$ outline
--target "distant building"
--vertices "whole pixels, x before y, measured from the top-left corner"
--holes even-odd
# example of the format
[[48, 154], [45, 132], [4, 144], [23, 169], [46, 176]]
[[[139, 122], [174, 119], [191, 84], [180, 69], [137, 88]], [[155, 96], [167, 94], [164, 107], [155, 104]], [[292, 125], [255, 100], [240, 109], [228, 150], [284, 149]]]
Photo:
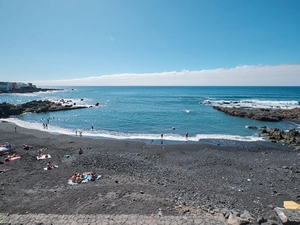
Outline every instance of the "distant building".
[[11, 91], [17, 89], [36, 89], [36, 85], [34, 85], [31, 83], [14, 82], [0, 82], [0, 91]]
[[12, 89], [12, 87], [11, 83], [7, 82], [0, 82], [0, 90], [4, 91], [8, 91]]

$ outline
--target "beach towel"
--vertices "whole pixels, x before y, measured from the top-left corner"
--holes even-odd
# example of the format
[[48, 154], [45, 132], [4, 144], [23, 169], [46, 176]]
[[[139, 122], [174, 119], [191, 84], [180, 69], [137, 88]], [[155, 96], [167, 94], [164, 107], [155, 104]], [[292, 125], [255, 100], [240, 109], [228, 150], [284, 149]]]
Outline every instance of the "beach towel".
[[59, 166], [55, 165], [49, 168], [47, 167], [44, 168], [44, 170], [50, 170], [55, 168], [59, 168], [57, 167]]
[[300, 209], [300, 204], [297, 203], [293, 201], [284, 201], [284, 207], [287, 209]]
[[3, 147], [4, 146], [0, 147], [0, 151], [9, 151], [10, 149], [11, 148]]
[[72, 181], [71, 177], [68, 181], [68, 184], [73, 185], [77, 185], [81, 183], [79, 182], [72, 182]]
[[11, 144], [7, 143], [5, 145], [1, 145], [0, 147], [0, 151], [9, 151], [11, 148]]
[[[90, 174], [86, 174], [84, 178], [85, 181], [86, 179], [86, 183], [88, 181], [91, 181], [91, 175]], [[97, 175], [95, 179], [96, 180], [100, 179], [101, 177], [101, 175]]]
[[[86, 182], [91, 181], [91, 177], [90, 174], [86, 174], [84, 177], [84, 179], [80, 182], [72, 182], [72, 178], [71, 177], [68, 181], [68, 184], [73, 185], [77, 185], [81, 183], [88, 183]], [[101, 178], [101, 175], [97, 175], [96, 177], [96, 181], [97, 180]]]
[[42, 156], [37, 156], [36, 158], [38, 159], [36, 160], [47, 159], [51, 158], [50, 154], [43, 154]]

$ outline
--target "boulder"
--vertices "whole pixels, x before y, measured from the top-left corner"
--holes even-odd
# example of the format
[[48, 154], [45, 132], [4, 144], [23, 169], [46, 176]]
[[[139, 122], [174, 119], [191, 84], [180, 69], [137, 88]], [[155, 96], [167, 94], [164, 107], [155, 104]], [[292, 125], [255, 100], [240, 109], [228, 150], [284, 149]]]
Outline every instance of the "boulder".
[[255, 126], [247, 126], [248, 129], [252, 129], [256, 130], [259, 129]]
[[243, 218], [241, 218], [231, 213], [229, 216], [228, 221], [227, 219], [227, 224], [230, 225], [247, 225], [252, 223], [248, 220]]

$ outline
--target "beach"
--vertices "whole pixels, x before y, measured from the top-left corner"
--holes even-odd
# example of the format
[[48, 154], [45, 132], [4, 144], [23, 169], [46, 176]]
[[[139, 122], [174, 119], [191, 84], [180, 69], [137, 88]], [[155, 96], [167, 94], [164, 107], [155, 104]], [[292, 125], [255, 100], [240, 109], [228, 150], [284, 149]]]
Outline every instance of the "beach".
[[[22, 157], [8, 163], [0, 164], [0, 168], [8, 171], [1, 174], [1, 196], [0, 209], [2, 213], [84, 214], [133, 214], [146, 215], [157, 214], [159, 209], [165, 215], [194, 215], [206, 212], [236, 211], [241, 212], [247, 211], [254, 217], [275, 218], [274, 207], [283, 207], [283, 201], [291, 200], [295, 201], [300, 200], [299, 185], [300, 172], [299, 159], [299, 152], [288, 146], [264, 142], [251, 143], [241, 142], [235, 145], [193, 143], [186, 143], [174, 145], [151, 144], [140, 141], [97, 139], [88, 138], [78, 136], [56, 135], [45, 132], [18, 127], [16, 133], [14, 124], [4, 122], [0, 124], [1, 136], [1, 143], [9, 142], [14, 146], [9, 154], [16, 153]], [[101, 175], [100, 179], [76, 185], [67, 184], [69, 179], [76, 172], [81, 173], [91, 171]], [[37, 151], [42, 148], [47, 148], [44, 152], [51, 155], [51, 159], [41, 160], [36, 159]], [[48, 171], [43, 169], [49, 160], [59, 167]], [[28, 150], [23, 150], [22, 143], [33, 147]], [[83, 154], [78, 154], [78, 148], [83, 148]], [[2, 155], [0, 161], [5, 160]]]

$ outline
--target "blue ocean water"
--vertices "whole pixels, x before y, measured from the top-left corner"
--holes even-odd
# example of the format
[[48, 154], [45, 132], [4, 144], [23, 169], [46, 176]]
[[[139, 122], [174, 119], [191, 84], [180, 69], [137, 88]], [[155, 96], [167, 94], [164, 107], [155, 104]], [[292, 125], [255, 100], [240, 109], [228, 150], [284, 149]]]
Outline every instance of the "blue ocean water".
[[[28, 113], [23, 115], [8, 119], [20, 126], [58, 134], [75, 135], [76, 130], [86, 136], [100, 138], [155, 140], [161, 140], [161, 132], [165, 141], [186, 141], [186, 132], [189, 136], [189, 141], [197, 141], [205, 139], [221, 139], [251, 141], [263, 140], [258, 135], [259, 131], [246, 128], [248, 126], [264, 126], [285, 129], [295, 128], [299, 129], [298, 125], [288, 122], [266, 122], [230, 116], [213, 109], [213, 105], [222, 105], [228, 107], [238, 107], [243, 106], [251, 108], [263, 107], [268, 108], [289, 108], [300, 107], [300, 87], [98, 87], [87, 87], [46, 87], [64, 89], [57, 91], [23, 94], [0, 94], [0, 102], [18, 104], [34, 100], [49, 100], [58, 101], [62, 99], [69, 104], [92, 106], [99, 102], [98, 107], [39, 114]], [[43, 123], [48, 123], [48, 129], [44, 129]]]

